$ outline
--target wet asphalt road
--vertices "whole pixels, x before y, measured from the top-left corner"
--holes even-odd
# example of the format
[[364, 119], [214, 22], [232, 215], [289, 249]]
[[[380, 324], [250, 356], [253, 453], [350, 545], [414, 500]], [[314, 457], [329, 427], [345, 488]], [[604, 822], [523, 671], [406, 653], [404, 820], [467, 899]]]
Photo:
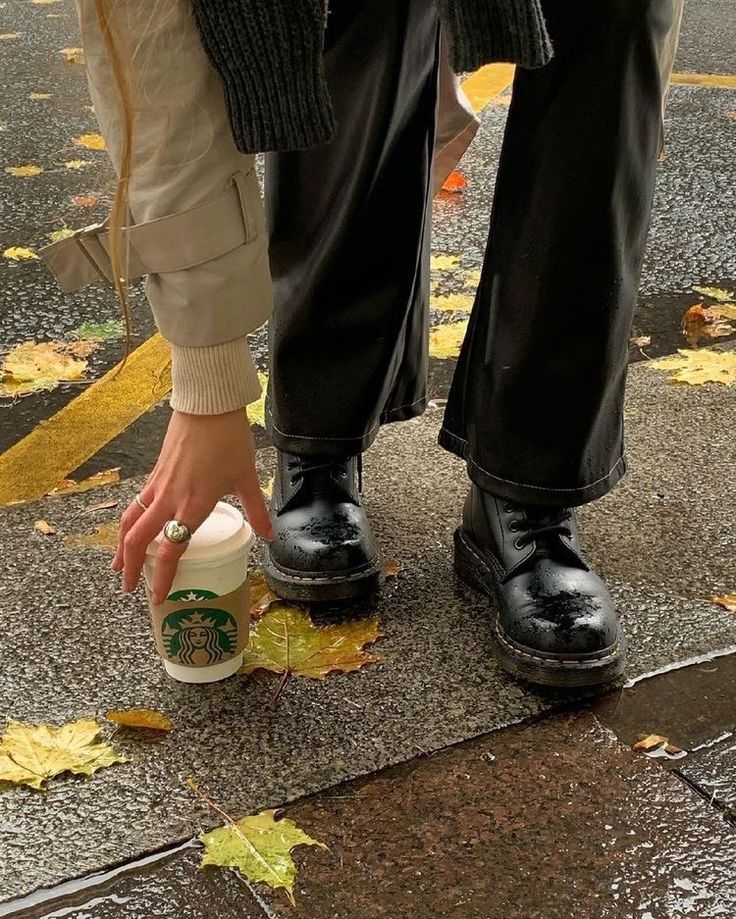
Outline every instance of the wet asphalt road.
[[[83, 66], [67, 59], [80, 43], [71, 0], [47, 3], [6, 0], [0, 10], [0, 47], [4, 90], [0, 101], [0, 251], [16, 246], [40, 247], [54, 230], [79, 227], [104, 217], [112, 188], [112, 174], [104, 153], [75, 146], [74, 138], [97, 129], [90, 109]], [[632, 344], [632, 361], [667, 354], [686, 344], [681, 328], [683, 312], [703, 298], [691, 290], [696, 284], [732, 289], [736, 286], [736, 157], [736, 91], [679, 85], [672, 88], [668, 112], [666, 158], [661, 165], [649, 247], [632, 337], [652, 339], [643, 349]], [[5, 350], [25, 340], [69, 339], [84, 321], [106, 321], [120, 316], [114, 297], [104, 289], [92, 288], [64, 297], [40, 261], [15, 262], [0, 257], [0, 349]], [[458, 254], [461, 258], [459, 269], [435, 275], [443, 293], [462, 290], [464, 273], [480, 268], [491, 206], [494, 176], [508, 106], [494, 103], [484, 111], [480, 133], [461, 165], [469, 184], [461, 194], [441, 194], [435, 203], [434, 252]], [[736, 73], [736, 48], [731, 40], [736, 13], [730, 0], [689, 1], [676, 71]], [[84, 474], [119, 465], [124, 476], [139, 474], [152, 466], [169, 409], [163, 404], [141, 418], [77, 472]], [[13, 444], [74, 397], [80, 388], [68, 385], [15, 402], [0, 401], [0, 451]], [[119, 338], [92, 354], [89, 377], [95, 378], [119, 360], [124, 346]], [[455, 362], [431, 360], [429, 397], [445, 397]], [[134, 346], [147, 338], [155, 329], [140, 291], [134, 293]], [[41, 166], [44, 172], [31, 178], [16, 178], [5, 168], [29, 164]], [[260, 364], [266, 366], [265, 329], [252, 336]], [[433, 322], [453, 321], [459, 317], [433, 311]], [[73, 203], [75, 195], [93, 200], [91, 208]], [[65, 163], [82, 160], [82, 168], [68, 168]]]

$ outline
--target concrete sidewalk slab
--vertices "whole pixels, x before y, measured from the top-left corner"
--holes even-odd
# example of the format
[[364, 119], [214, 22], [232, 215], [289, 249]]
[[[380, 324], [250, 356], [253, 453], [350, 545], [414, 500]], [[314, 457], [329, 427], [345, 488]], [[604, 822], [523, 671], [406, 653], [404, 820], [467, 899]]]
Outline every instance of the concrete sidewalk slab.
[[626, 749], [591, 716], [554, 717], [532, 727], [513, 727], [387, 771], [365, 782], [355, 782], [288, 808], [287, 815], [329, 846], [329, 850], [298, 850], [297, 909], [291, 909], [282, 897], [260, 888], [272, 916], [312, 919], [378, 919], [382, 917], [446, 917], [450, 919], [542, 919], [697, 916], [706, 919], [735, 914], [736, 835], [713, 808], [650, 760]]
[[[439, 413], [431, 412], [421, 420], [387, 429], [367, 459], [367, 501], [384, 553], [401, 561], [406, 573], [387, 587], [376, 608], [388, 637], [379, 648], [386, 661], [358, 673], [330, 678], [323, 684], [293, 680], [274, 712], [264, 708], [273, 693], [274, 676], [237, 677], [221, 685], [199, 688], [169, 682], [153, 653], [142, 596], [122, 598], [107, 569], [109, 557], [94, 550], [67, 550], [61, 541], [66, 534], [90, 531], [113, 511], [84, 516], [84, 509], [114, 494], [124, 504], [136, 491], [135, 481], [108, 490], [9, 508], [0, 517], [0, 551], [6, 563], [0, 619], [3, 636], [0, 717], [58, 723], [116, 706], [150, 706], [170, 713], [178, 729], [156, 743], [120, 737], [119, 747], [135, 758], [130, 764], [107, 769], [89, 781], [55, 780], [46, 796], [15, 788], [0, 797], [0, 900], [118, 863], [193, 835], [200, 827], [218, 822], [194, 803], [183, 782], [192, 774], [228, 812], [238, 815], [271, 806], [534, 715], [569, 699], [520, 686], [500, 673], [488, 652], [489, 628], [484, 600], [454, 583], [449, 547], [466, 486], [462, 465], [435, 447]], [[736, 488], [732, 435], [736, 425], [734, 390], [722, 387], [684, 388], [667, 384], [663, 375], [643, 366], [633, 369], [629, 403], [632, 474], [614, 495], [583, 512], [585, 541], [592, 559], [609, 581], [630, 633], [632, 676], [736, 644], [736, 618], [705, 600], [710, 593], [733, 591], [735, 540], [731, 517]], [[32, 528], [38, 517], [57, 525], [58, 537], [41, 537]]]

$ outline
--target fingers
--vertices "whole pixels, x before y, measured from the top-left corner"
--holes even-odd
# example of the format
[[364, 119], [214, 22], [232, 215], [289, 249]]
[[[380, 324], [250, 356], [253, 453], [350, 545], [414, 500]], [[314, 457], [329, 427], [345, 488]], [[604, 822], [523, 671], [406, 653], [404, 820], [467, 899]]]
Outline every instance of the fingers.
[[254, 466], [242, 481], [238, 490], [238, 496], [245, 511], [248, 520], [256, 533], [267, 541], [274, 539], [274, 532], [269, 510], [260, 487]]
[[[129, 505], [121, 517], [119, 525], [117, 546], [115, 555], [111, 566], [112, 570], [118, 573], [123, 570], [124, 562], [124, 542], [128, 533], [141, 517], [145, 511], [145, 508], [140, 506], [134, 499]], [[147, 506], [149, 502], [153, 500], [153, 493], [147, 484], [144, 489], [138, 496], [141, 500], [143, 504]], [[143, 496], [148, 490], [150, 494], [147, 501]]]
[[146, 550], [150, 542], [154, 540], [165, 524], [173, 516], [170, 506], [162, 500], [156, 500], [146, 511], [142, 511], [135, 522], [126, 532], [122, 542], [122, 556], [123, 590], [127, 592], [133, 591], [138, 585], [146, 556]]
[[[175, 543], [163, 537], [157, 551], [154, 576], [154, 582], [152, 588], [152, 599], [155, 604], [161, 603], [170, 593], [179, 560], [187, 548], [188, 543]], [[214, 505], [210, 506], [185, 506], [172, 517], [186, 524], [192, 533], [203, 523], [213, 509]]]

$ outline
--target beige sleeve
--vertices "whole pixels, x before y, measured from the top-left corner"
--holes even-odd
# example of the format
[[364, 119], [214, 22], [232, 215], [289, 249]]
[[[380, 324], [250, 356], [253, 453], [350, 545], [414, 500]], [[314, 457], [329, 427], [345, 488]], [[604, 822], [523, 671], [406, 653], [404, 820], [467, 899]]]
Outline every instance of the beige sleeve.
[[[232, 217], [246, 224], [245, 242], [233, 250], [182, 269], [147, 274], [146, 292], [161, 334], [173, 344], [173, 407], [195, 413], [216, 413], [233, 410], [258, 397], [260, 389], [245, 335], [266, 321], [273, 305], [264, 214], [252, 156], [239, 153], [230, 132], [222, 86], [201, 45], [188, 0], [159, 0], [155, 5], [133, 0], [119, 0], [109, 5], [111, 33], [129, 83], [134, 116], [129, 194], [132, 223], [136, 225], [187, 212], [219, 196], [237, 173], [242, 174], [240, 201], [242, 212]], [[104, 41], [93, 0], [76, 0], [95, 111], [115, 168], [119, 173], [125, 150], [124, 120], [110, 55]], [[193, 220], [190, 234], [210, 237], [217, 228]], [[197, 250], [198, 239], [182, 239], [182, 249]]]

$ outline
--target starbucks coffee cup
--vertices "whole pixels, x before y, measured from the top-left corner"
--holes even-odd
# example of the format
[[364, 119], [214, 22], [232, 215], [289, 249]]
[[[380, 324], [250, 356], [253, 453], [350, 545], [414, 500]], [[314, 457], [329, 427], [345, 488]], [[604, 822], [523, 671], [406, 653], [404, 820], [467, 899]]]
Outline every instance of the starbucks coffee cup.
[[162, 533], [148, 546], [144, 570], [152, 629], [157, 650], [169, 675], [179, 681], [189, 683], [208, 683], [224, 679], [235, 673], [242, 664], [243, 653], [248, 643], [250, 602], [247, 575], [249, 555], [256, 538], [251, 528], [238, 510], [225, 502], [218, 502], [213, 512], [192, 536], [179, 562], [171, 591], [163, 604], [152, 604], [152, 592], [156, 555], [164, 537]]

